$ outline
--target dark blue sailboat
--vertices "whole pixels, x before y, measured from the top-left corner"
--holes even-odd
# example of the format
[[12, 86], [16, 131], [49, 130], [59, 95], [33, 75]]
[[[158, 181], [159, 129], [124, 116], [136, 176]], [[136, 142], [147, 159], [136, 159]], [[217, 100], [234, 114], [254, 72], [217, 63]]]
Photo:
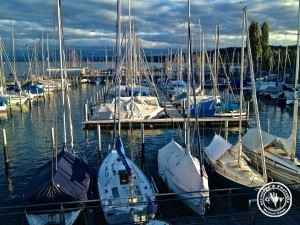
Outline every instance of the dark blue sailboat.
[[[26, 211], [26, 215], [29, 225], [35, 225], [58, 224], [65, 224], [72, 225], [75, 221], [82, 210], [82, 206], [87, 199], [87, 194], [90, 182], [89, 169], [87, 162], [81, 159], [78, 155], [74, 153], [73, 134], [72, 122], [70, 112], [69, 113], [70, 137], [71, 141], [69, 151], [67, 149], [66, 126], [66, 116], [65, 95], [67, 98], [68, 108], [70, 108], [70, 103], [68, 93], [68, 84], [66, 80], [66, 70], [63, 69], [65, 58], [65, 54], [63, 48], [63, 37], [61, 17], [61, 5], [60, 0], [57, 0], [58, 14], [59, 41], [60, 43], [60, 66], [61, 76], [62, 98], [63, 136], [63, 147], [61, 152], [56, 155], [56, 146], [54, 138], [54, 130], [52, 127], [52, 141], [53, 145], [52, 150], [52, 158], [38, 170], [31, 180], [27, 191], [25, 195]], [[81, 201], [79, 204], [75, 202]]]
[[25, 195], [25, 201], [30, 204], [37, 204], [52, 203], [70, 201], [83, 201], [87, 200], [87, 193], [90, 181], [89, 172], [89, 167], [87, 163], [75, 155], [69, 152], [62, 150], [57, 156], [57, 166], [55, 165], [54, 160], [50, 160], [45, 164], [41, 167], [38, 170], [29, 183], [28, 190]]
[[[61, 224], [62, 220], [66, 224], [73, 224], [76, 219], [82, 210], [83, 203], [88, 199], [87, 194], [90, 182], [89, 169], [88, 164], [77, 156], [63, 149], [60, 153], [37, 170], [36, 174], [31, 178], [25, 197], [25, 203], [27, 206], [27, 212], [26, 216], [29, 224]], [[58, 213], [60, 209], [64, 209], [63, 217]], [[82, 204], [74, 203], [78, 201], [82, 201]], [[72, 210], [68, 210], [68, 208], [72, 208]]]

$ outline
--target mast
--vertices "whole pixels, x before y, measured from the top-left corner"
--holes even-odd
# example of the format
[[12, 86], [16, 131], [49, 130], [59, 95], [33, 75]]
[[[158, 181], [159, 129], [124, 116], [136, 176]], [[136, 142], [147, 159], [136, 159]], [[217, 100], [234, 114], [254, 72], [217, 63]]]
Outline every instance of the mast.
[[261, 128], [260, 123], [259, 113], [257, 105], [258, 105], [256, 94], [256, 87], [254, 73], [253, 65], [251, 48], [250, 43], [248, 26], [247, 11], [246, 7], [242, 10], [244, 10], [244, 14], [245, 22], [247, 33], [247, 46], [249, 61], [250, 70], [252, 85], [252, 92], [254, 105], [256, 106], [255, 109], [255, 114], [257, 123], [257, 127], [259, 134], [261, 153], [262, 167], [263, 177], [266, 183], [267, 181], [267, 176], [265, 163], [264, 148], [263, 144]]
[[47, 44], [46, 48], [47, 46], [47, 62], [48, 74], [48, 78], [50, 78], [50, 56], [49, 49], [49, 45], [48, 40], [49, 42], [48, 37], [48, 31], [47, 34], [47, 41], [46, 46]]
[[299, 64], [300, 46], [299, 48], [300, 42], [300, 37], [299, 39], [300, 31], [300, 0], [299, 0], [298, 17], [298, 24], [297, 43], [297, 52], [296, 63], [295, 82], [294, 103], [293, 125], [292, 138], [292, 145], [293, 147], [291, 157], [292, 160], [295, 160], [296, 154], [297, 132], [298, 121], [299, 99], [298, 101], [299, 95], [298, 97], [299, 86], [298, 82], [299, 76]]
[[240, 102], [239, 106], [240, 110], [239, 117], [239, 141], [238, 145], [239, 149], [238, 158], [238, 164], [240, 165], [241, 156], [242, 152], [242, 136], [241, 132], [242, 128], [242, 111], [243, 103], [242, 105], [243, 95], [243, 84], [244, 66], [244, 58], [245, 38], [245, 22], [246, 18], [245, 17], [245, 13], [243, 13], [243, 23], [242, 36], [242, 40], [241, 57], [241, 61], [240, 80], [240, 96], [239, 100]]
[[192, 52], [191, 42], [190, 37], [191, 39], [191, 23], [190, 4], [190, 0], [188, 0], [188, 43], [187, 62], [188, 69], [187, 80], [187, 117], [186, 121], [187, 125], [186, 130], [186, 149], [185, 154], [189, 154], [187, 153], [190, 152], [190, 89], [191, 65], [191, 50]]
[[12, 49], [13, 53], [12, 51], [13, 57], [13, 69], [14, 69], [13, 73], [15, 76], [15, 77], [17, 76], [16, 69], [16, 63], [15, 48], [14, 37], [13, 22], [12, 22], [11, 26], [12, 24]]
[[63, 149], [67, 148], [66, 147], [66, 126], [65, 99], [65, 93], [64, 80], [63, 61], [64, 57], [63, 44], [63, 33], [62, 29], [61, 10], [61, 1], [59, 0], [57, 0], [58, 19], [59, 40], [59, 44], [60, 52], [59, 50], [60, 58], [60, 66], [61, 84], [62, 102], [62, 107], [63, 127]]
[[[188, 90], [189, 88], [191, 83], [193, 94], [193, 103], [195, 111], [195, 122], [197, 138], [197, 142], [199, 151], [200, 177], [203, 178], [203, 163], [202, 159], [203, 159], [201, 152], [200, 133], [199, 129], [198, 112], [196, 97], [195, 88], [196, 90], [195, 83], [195, 77], [193, 68], [193, 64], [192, 55], [193, 55], [192, 48], [192, 44], [191, 25], [190, 6], [190, 1], [188, 1], [189, 6], [188, 35], [188, 64], [189, 70], [188, 68], [189, 73], [189, 77], [193, 78], [192, 79], [191, 82], [188, 82]], [[187, 136], [187, 140], [190, 142], [190, 138], [191, 137]], [[190, 95], [188, 91], [188, 100]], [[190, 150], [190, 144], [189, 142], [188, 145]], [[189, 127], [189, 123], [187, 123], [188, 125]], [[190, 135], [190, 133], [187, 134]]]
[[[117, 14], [116, 33], [116, 49], [117, 53], [116, 62], [116, 83], [118, 80], [118, 86], [120, 89], [121, 82], [121, 74], [119, 70], [119, 65], [121, 58], [121, 46], [120, 42], [121, 38], [120, 36], [121, 24], [121, 0], [117, 0]], [[120, 90], [118, 92], [118, 103], [119, 101], [118, 108], [118, 136], [120, 137], [121, 124], [120, 119]], [[115, 141], [116, 125], [116, 109], [117, 105], [115, 103], [115, 107], [114, 126], [114, 139]], [[115, 98], [117, 98], [117, 87], [115, 87]]]

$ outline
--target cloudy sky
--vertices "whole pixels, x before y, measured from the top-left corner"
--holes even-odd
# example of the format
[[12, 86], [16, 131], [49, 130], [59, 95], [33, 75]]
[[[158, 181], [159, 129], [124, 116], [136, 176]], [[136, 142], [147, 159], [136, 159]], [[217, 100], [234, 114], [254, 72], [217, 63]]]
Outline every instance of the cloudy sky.
[[[248, 0], [243, 2], [235, 0], [191, 0], [191, 11], [194, 41], [194, 50], [199, 44], [199, 19], [205, 36], [207, 49], [212, 49], [214, 45], [215, 33], [215, 26], [220, 25], [220, 48], [241, 46], [242, 10], [246, 5], [248, 12], [248, 21], [256, 20], [260, 25], [265, 21], [269, 24], [270, 36], [270, 44], [277, 45], [296, 44], [298, 2], [294, 0]], [[134, 25], [134, 29], [146, 52], [162, 52], [169, 49], [177, 50], [180, 45], [185, 47], [187, 36], [187, 0], [131, 0], [131, 15]], [[63, 16], [63, 24], [66, 46], [78, 49], [87, 49], [97, 55], [105, 49], [112, 50], [115, 42], [116, 6], [117, 0], [61, 0]], [[2, 0], [0, 10], [0, 34], [7, 50], [11, 47], [12, 25], [14, 32], [15, 48], [33, 48], [35, 43], [40, 43], [42, 33], [52, 39], [54, 30], [57, 30], [56, 9], [54, 5], [55, 0], [12, 0], [8, 1]], [[122, 0], [122, 29], [128, 26], [128, 0]]]

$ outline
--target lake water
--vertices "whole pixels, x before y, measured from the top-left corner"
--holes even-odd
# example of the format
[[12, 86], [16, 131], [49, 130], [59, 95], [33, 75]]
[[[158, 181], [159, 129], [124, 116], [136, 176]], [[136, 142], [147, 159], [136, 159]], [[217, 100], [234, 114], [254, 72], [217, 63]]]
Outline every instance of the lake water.
[[[7, 115], [0, 115], [0, 146], [3, 146], [3, 136], [2, 129], [6, 130], [8, 149], [10, 164], [8, 168], [5, 167], [3, 153], [0, 157], [0, 220], [6, 222], [0, 224], [26, 224], [24, 214], [18, 214], [6, 215], [9, 213], [19, 212], [21, 210], [16, 208], [23, 205], [23, 196], [29, 181], [39, 167], [49, 160], [51, 152], [51, 127], [55, 128], [58, 149], [61, 150], [62, 136], [62, 126], [61, 99], [60, 92], [46, 96], [44, 103], [43, 99], [34, 100], [31, 107], [28, 102], [23, 106], [22, 110], [18, 107], [14, 107], [7, 111]], [[92, 84], [81, 84], [78, 88], [72, 87], [70, 94], [70, 98], [72, 113], [72, 118], [74, 129], [74, 142], [81, 155], [84, 155], [89, 163], [92, 172], [97, 166], [97, 153], [98, 139], [96, 130], [84, 130], [82, 123], [84, 119], [84, 104], [102, 87]], [[267, 121], [270, 120], [270, 129], [271, 133], [285, 137], [290, 135], [292, 127], [293, 108], [288, 106], [280, 108], [275, 102], [270, 101], [260, 100], [259, 107], [262, 129], [267, 130]], [[161, 183], [158, 178], [157, 171], [157, 150], [169, 142], [172, 137], [181, 144], [181, 132], [175, 127], [174, 129], [166, 128], [145, 130], [145, 146], [146, 168], [154, 178], [157, 183]], [[132, 132], [123, 130], [121, 134], [126, 148], [126, 154], [140, 165], [140, 130], [137, 129]], [[224, 126], [217, 128], [213, 128], [201, 127], [202, 132], [202, 142], [204, 146], [208, 145], [212, 139], [215, 132], [219, 133], [224, 131]], [[102, 150], [103, 158], [107, 153], [108, 145], [112, 143], [112, 130], [101, 126]], [[232, 144], [236, 143], [238, 135], [238, 128], [229, 128], [229, 140]], [[299, 133], [298, 133], [297, 152], [300, 152]], [[209, 213], [213, 213], [215, 209], [211, 209]], [[4, 207], [12, 207], [15, 209], [9, 209]]]

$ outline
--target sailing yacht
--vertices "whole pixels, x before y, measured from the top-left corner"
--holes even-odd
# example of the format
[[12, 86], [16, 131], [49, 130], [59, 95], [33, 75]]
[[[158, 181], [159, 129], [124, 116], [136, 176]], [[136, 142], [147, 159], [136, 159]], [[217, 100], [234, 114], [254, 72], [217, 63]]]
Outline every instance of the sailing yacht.
[[[239, 110], [239, 140], [237, 144], [233, 146], [226, 140], [216, 133], [211, 143], [204, 149], [205, 153], [205, 160], [215, 175], [229, 187], [241, 188], [242, 187], [256, 187], [265, 185], [265, 180], [260, 173], [249, 166], [246, 160], [249, 160], [247, 156], [242, 153], [241, 142], [242, 120], [242, 110]], [[239, 108], [242, 108], [243, 90], [244, 59], [244, 41], [245, 21], [244, 17], [242, 40], [242, 49], [241, 56], [242, 60], [241, 64], [240, 93], [239, 104]]]
[[[282, 138], [260, 130], [259, 127], [249, 129], [242, 139], [243, 141], [243, 150], [250, 159], [254, 166], [258, 168], [264, 168], [262, 161], [256, 159], [264, 155], [266, 172], [267, 172], [269, 177], [270, 177], [275, 181], [281, 182], [287, 185], [292, 189], [299, 190], [300, 188], [300, 161], [296, 157], [296, 144], [298, 120], [298, 87], [299, 65], [299, 49], [300, 41], [298, 35], [297, 40], [297, 55], [296, 64], [295, 83], [294, 102], [294, 106], [293, 125], [292, 132], [289, 138]], [[298, 34], [300, 31], [300, 3], [299, 1], [298, 18]], [[257, 143], [260, 138], [262, 140], [262, 144]]]
[[[100, 200], [106, 221], [110, 224], [114, 224], [137, 223], [146, 222], [150, 219], [153, 219], [157, 210], [157, 206], [155, 202], [155, 197], [156, 193], [154, 186], [139, 167], [125, 155], [125, 150], [121, 138], [120, 107], [120, 92], [119, 90], [118, 101], [115, 101], [115, 113], [118, 107], [118, 118], [117, 117], [117, 113], [114, 114], [114, 130], [113, 135], [114, 145], [113, 147], [100, 166], [98, 174], [98, 189]], [[117, 73], [115, 79], [116, 83], [120, 86], [121, 82], [120, 69], [121, 50], [120, 41], [120, 35], [121, 1], [119, 0], [117, 2], [117, 56], [116, 63]], [[118, 133], [117, 130], [117, 125], [116, 120], [118, 119]], [[116, 90], [115, 96], [117, 96], [117, 92]], [[130, 0], [129, 2], [129, 9], [130, 7]]]
[[[89, 168], [87, 162], [80, 158], [75, 154], [73, 142], [72, 125], [71, 115], [69, 113], [70, 136], [71, 142], [69, 152], [67, 148], [66, 135], [65, 96], [66, 94], [69, 109], [70, 102], [68, 96], [68, 88], [62, 89], [67, 92], [62, 91], [63, 138], [63, 144], [62, 151], [57, 154], [54, 133], [54, 128], [52, 128], [52, 141], [53, 145], [52, 150], [52, 157], [48, 162], [38, 169], [36, 173], [31, 179], [24, 197], [26, 206], [26, 216], [27, 220], [30, 225], [63, 224], [73, 224], [83, 209], [84, 202], [88, 200], [87, 195], [90, 183]], [[65, 54], [63, 48], [63, 37], [61, 15], [61, 5], [60, 0], [57, 0], [58, 14], [58, 21], [60, 48], [60, 59], [62, 87], [65, 85], [63, 77], [67, 74], [63, 74], [63, 70], [65, 59]]]
[[[24, 104], [28, 99], [28, 94], [22, 92], [16, 75], [16, 71], [15, 66], [11, 65], [8, 55], [5, 49], [2, 41], [0, 37], [0, 85], [0, 97], [4, 98], [6, 100], [6, 104], [13, 106], [11, 105]], [[8, 65], [11, 70], [17, 85], [18, 93], [13, 87], [12, 89], [14, 90], [9, 91], [9, 88], [5, 86], [5, 81], [3, 59], [3, 54]]]
[[[173, 139], [165, 146], [158, 151], [158, 171], [160, 176], [171, 190], [179, 196], [187, 206], [200, 215], [204, 215], [205, 211], [209, 204], [209, 195], [208, 178], [204, 167], [201, 160], [199, 160], [191, 154], [190, 137], [189, 125], [190, 109], [189, 102], [190, 95], [187, 95], [188, 100], [187, 124], [186, 134], [187, 140], [186, 146], [181, 146]], [[188, 47], [189, 47], [188, 54], [188, 76], [187, 83], [190, 84], [191, 70], [191, 50], [190, 19], [190, 1], [188, 1], [188, 28], [189, 34]], [[195, 97], [195, 85], [193, 85], [194, 97], [194, 104], [196, 104]], [[200, 149], [199, 138], [199, 129], [197, 133], [198, 142], [198, 146]], [[187, 93], [191, 93], [189, 91], [189, 84]], [[196, 120], [198, 118], [196, 112]], [[194, 124], [198, 124], [197, 120]]]

